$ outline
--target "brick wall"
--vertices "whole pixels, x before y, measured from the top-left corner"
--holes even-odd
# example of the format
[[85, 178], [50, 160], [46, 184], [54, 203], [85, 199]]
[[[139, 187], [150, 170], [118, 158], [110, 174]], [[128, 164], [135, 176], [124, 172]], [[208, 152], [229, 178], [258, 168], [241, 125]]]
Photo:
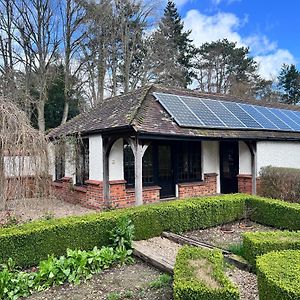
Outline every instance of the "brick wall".
[[217, 174], [215, 173], [207, 173], [209, 174], [204, 174], [204, 180], [200, 182], [198, 182], [182, 183], [178, 184], [178, 197], [181, 198], [198, 197], [196, 196], [212, 195], [217, 193]]
[[[237, 176], [238, 180], [238, 192], [241, 193], [252, 194], [252, 175], [250, 174], [240, 174]], [[260, 186], [260, 178], [257, 178], [256, 182], [257, 194], [259, 194]]]

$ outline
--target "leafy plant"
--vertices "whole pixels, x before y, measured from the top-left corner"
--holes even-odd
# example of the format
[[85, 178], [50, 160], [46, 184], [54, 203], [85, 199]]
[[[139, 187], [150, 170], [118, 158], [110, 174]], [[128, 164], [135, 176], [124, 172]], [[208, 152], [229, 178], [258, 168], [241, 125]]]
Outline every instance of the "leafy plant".
[[163, 275], [159, 275], [159, 277], [155, 280], [149, 283], [149, 287], [155, 289], [159, 289], [168, 286], [172, 280], [172, 277], [170, 275], [166, 274], [161, 274]]
[[241, 256], [243, 257], [244, 255], [244, 248], [243, 243], [235, 243], [237, 244], [233, 244], [229, 245], [228, 250], [229, 251], [236, 255]]
[[108, 294], [107, 299], [108, 300], [117, 300], [121, 299], [121, 294], [117, 292], [112, 292]]

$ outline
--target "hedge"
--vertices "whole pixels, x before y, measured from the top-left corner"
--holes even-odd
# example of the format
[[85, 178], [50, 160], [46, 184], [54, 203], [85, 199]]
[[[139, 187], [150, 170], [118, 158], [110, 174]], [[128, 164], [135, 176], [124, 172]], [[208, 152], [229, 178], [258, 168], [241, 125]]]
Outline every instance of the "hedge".
[[198, 299], [205, 300], [235, 300], [239, 299], [239, 291], [227, 277], [224, 273], [224, 261], [223, 256], [220, 250], [208, 250], [194, 247], [184, 246], [178, 252], [174, 269], [174, 282], [173, 286], [174, 296], [174, 300], [194, 300]]
[[300, 191], [300, 169], [268, 166], [262, 168], [260, 172], [260, 194], [265, 197], [280, 199], [291, 202], [300, 202], [300, 197], [299, 199]]
[[28, 223], [20, 226], [0, 229], [0, 263], [6, 261], [10, 256], [14, 259], [17, 265], [24, 267], [35, 265], [41, 260], [46, 259], [48, 254], [53, 254], [57, 256], [65, 254], [67, 248], [74, 249], [90, 250], [95, 246], [101, 247], [109, 244], [108, 233], [115, 226], [117, 218], [123, 215], [128, 215], [135, 227], [135, 239], [139, 240], [161, 235], [162, 231], [170, 231], [178, 233], [190, 230], [207, 228], [240, 219], [242, 217], [245, 207], [245, 195], [228, 195], [223, 196], [184, 200], [180, 200], [126, 209], [122, 209], [108, 212], [96, 213], [89, 215], [48, 220]]
[[253, 221], [266, 225], [272, 226], [281, 229], [300, 230], [300, 204], [294, 203], [288, 203], [281, 200], [275, 200], [266, 198], [250, 196], [250, 194], [246, 200], [246, 203], [249, 211], [250, 219]]
[[257, 261], [258, 286], [259, 290], [259, 299], [262, 300], [300, 300], [300, 251], [294, 250], [285, 250], [287, 251], [271, 252], [258, 258]]
[[285, 231], [276, 231], [274, 232], [249, 232], [243, 234], [243, 243], [244, 255], [251, 265], [255, 267], [256, 258], [262, 255], [275, 250], [282, 250], [295, 249], [300, 250], [300, 232], [294, 231], [295, 232]]

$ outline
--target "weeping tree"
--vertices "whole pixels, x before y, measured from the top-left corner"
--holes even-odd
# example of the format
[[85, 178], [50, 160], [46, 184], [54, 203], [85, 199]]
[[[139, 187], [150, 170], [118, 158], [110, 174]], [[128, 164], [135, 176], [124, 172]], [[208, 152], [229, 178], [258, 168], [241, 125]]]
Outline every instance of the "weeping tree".
[[44, 195], [49, 192], [50, 182], [48, 167], [48, 160], [47, 141], [44, 134], [31, 127], [30, 122], [26, 115], [23, 111], [19, 110], [17, 106], [5, 98], [0, 97], [0, 210], [5, 208], [7, 199], [17, 198], [21, 199], [29, 196], [33, 197]]

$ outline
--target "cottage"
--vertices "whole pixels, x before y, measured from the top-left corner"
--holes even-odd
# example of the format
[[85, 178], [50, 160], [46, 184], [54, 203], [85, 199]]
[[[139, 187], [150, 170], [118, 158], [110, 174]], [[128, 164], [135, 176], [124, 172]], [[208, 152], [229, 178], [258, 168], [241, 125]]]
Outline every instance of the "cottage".
[[49, 136], [53, 144], [63, 136], [80, 137], [81, 142], [77, 144], [75, 160], [66, 159], [67, 152], [75, 152], [71, 142], [63, 155], [56, 155], [55, 165], [53, 169], [54, 189], [58, 195], [68, 201], [75, 201], [87, 206], [102, 207], [108, 205], [123, 207], [159, 201], [161, 199], [190, 197], [220, 193], [229, 193], [242, 192], [255, 194], [259, 183], [259, 172], [261, 168], [268, 165], [300, 168], [300, 107], [292, 106], [276, 103], [264, 103], [254, 100], [240, 101], [229, 96], [201, 93], [194, 91], [151, 85], [130, 93], [108, 99], [102, 104], [78, 116], [52, 131]]

